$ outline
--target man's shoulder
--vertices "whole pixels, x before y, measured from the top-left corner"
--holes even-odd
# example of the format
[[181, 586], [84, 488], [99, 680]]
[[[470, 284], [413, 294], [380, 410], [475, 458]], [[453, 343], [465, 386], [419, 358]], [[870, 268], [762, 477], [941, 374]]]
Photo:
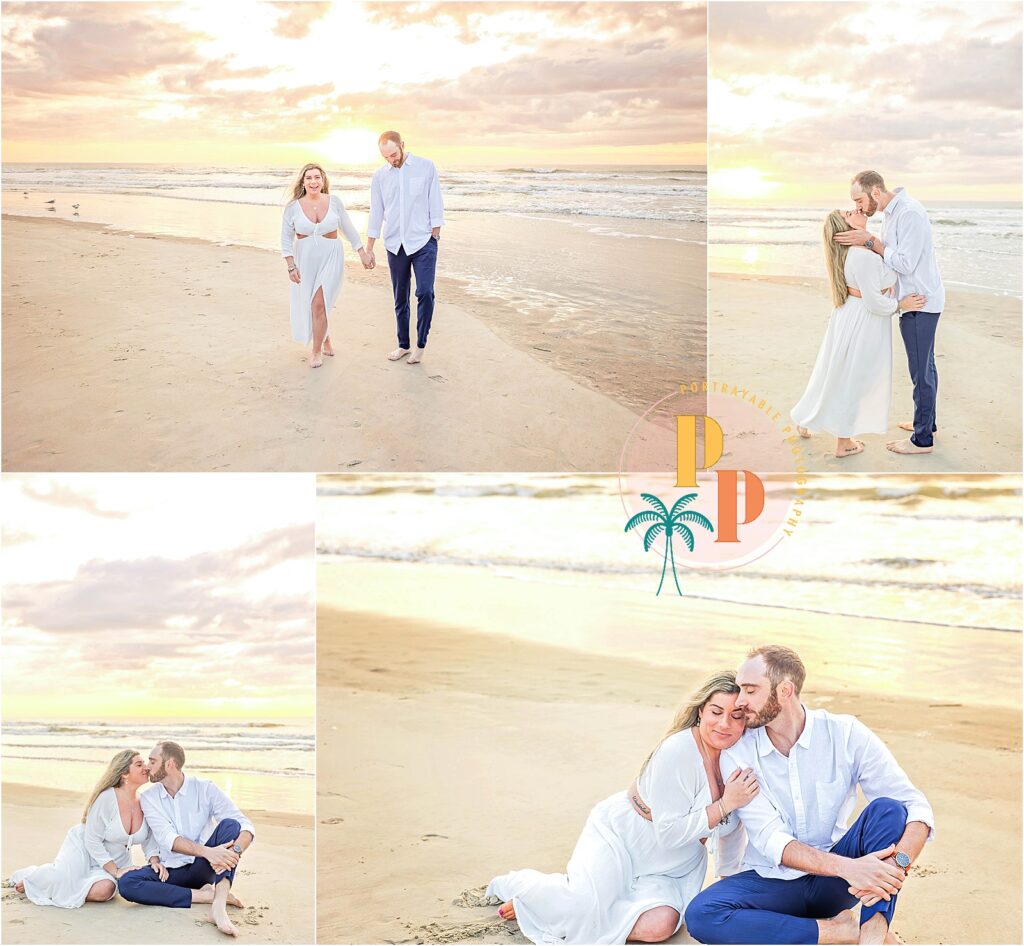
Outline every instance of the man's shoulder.
[[409, 154], [409, 160], [415, 164], [425, 168], [434, 169], [435, 167], [434, 162], [427, 158], [416, 155]]
[[722, 752], [723, 756], [729, 755], [736, 758], [753, 756], [757, 754], [758, 739], [758, 735], [760, 728], [754, 729], [747, 729], [736, 743]]

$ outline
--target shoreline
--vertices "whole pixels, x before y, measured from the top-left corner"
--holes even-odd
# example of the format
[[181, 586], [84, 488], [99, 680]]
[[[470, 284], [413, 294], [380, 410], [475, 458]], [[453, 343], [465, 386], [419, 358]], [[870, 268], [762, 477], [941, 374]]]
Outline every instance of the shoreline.
[[[336, 608], [346, 591], [341, 576], [322, 573], [318, 645], [319, 733], [323, 754], [319, 809], [324, 828], [318, 858], [319, 889], [335, 892], [319, 900], [318, 937], [333, 942], [526, 943], [525, 938], [478, 901], [481, 888], [493, 876], [517, 867], [562, 871], [590, 806], [627, 785], [643, 757], [664, 731], [678, 703], [708, 671], [724, 661], [716, 648], [694, 656], [686, 670], [509, 637], [500, 628], [460, 626], [382, 611]], [[882, 737], [935, 808], [938, 830], [902, 899], [893, 928], [910, 942], [1013, 943], [1020, 938], [1020, 708], [974, 705], [959, 694], [956, 703], [904, 697], [895, 688], [859, 693], [831, 683], [817, 652], [808, 663], [807, 703], [836, 713], [853, 712]], [[847, 640], [849, 622], [820, 629], [804, 619], [786, 635], [757, 622], [757, 638], [774, 635], [800, 649], [802, 640]], [[972, 884], [972, 908], [952, 917], [945, 908], [995, 856], [1005, 868], [982, 885]], [[695, 607], [688, 622], [710, 646], [737, 622], [728, 616], [708, 617]], [[479, 601], [495, 599], [469, 584], [462, 599], [475, 605], [466, 623], [480, 621]], [[552, 614], [551, 602], [525, 593], [535, 613]], [[377, 599], [384, 602], [394, 580], [378, 583]], [[669, 942], [693, 942], [683, 930]], [[343, 910], [342, 903], [359, 903], [358, 911]], [[984, 664], [972, 653], [970, 667]], [[974, 800], [967, 814], [965, 793]]]
[[[635, 235], [622, 241], [634, 252], [628, 263], [616, 270], [619, 253], [608, 236], [594, 236], [604, 223], [615, 223], [614, 217], [553, 218], [452, 210], [436, 280], [443, 303], [466, 311], [519, 351], [626, 407], [638, 416], [676, 387], [679, 377], [691, 375], [703, 358], [689, 353], [706, 351], [704, 239], [678, 242], [676, 238]], [[606, 317], [613, 306], [606, 302], [596, 310], [587, 310], [586, 299], [559, 298], [557, 290], [542, 300], [528, 294], [516, 300], [478, 291], [469, 277], [452, 274], [459, 261], [459, 242], [451, 246], [453, 237], [472, 239], [481, 220], [487, 240], [516, 244], [519, 253], [534, 252], [526, 237], [540, 246], [525, 266], [531, 269], [535, 261], [562, 252], [565, 241], [585, 249], [572, 255], [595, 257], [591, 265], [608, 280], [607, 289], [625, 279], [635, 279], [637, 288], [656, 283], [659, 274], [671, 270], [681, 284], [671, 295], [673, 308], [680, 301], [680, 290], [691, 295], [677, 310], [656, 312], [648, 324], [619, 323], [613, 316], [591, 329], [576, 322], [599, 310]], [[2, 220], [58, 224], [145, 239], [178, 241], [187, 245], [258, 250], [278, 258], [276, 248], [175, 234], [150, 233], [130, 227], [6, 210]], [[679, 335], [684, 333], [687, 347], [679, 352], [679, 367], [667, 365], [668, 359], [649, 360], [648, 339]], [[382, 280], [347, 261], [346, 282], [369, 286]], [[706, 239], [706, 224], [680, 221], [679, 226]], [[247, 211], [279, 211], [278, 207], [243, 204]], [[387, 272], [386, 255], [380, 252], [377, 266]], [[558, 306], [567, 306], [566, 313], [558, 315]], [[521, 292], [505, 286], [505, 294]]]
[[[383, 358], [393, 341], [393, 305], [386, 273], [373, 282], [359, 278], [362, 268], [346, 265], [346, 284], [332, 319], [339, 356], [313, 372], [306, 365], [307, 348], [289, 340], [286, 291], [277, 268], [268, 264], [268, 251], [229, 245], [207, 253], [211, 244], [185, 237], [167, 239], [4, 215], [3, 465], [9, 472], [55, 470], [186, 471], [233, 470], [362, 471], [614, 470], [637, 417], [630, 409], [516, 347], [466, 310], [445, 302], [443, 319], [435, 319], [428, 355], [419, 369]], [[599, 346], [580, 346], [595, 365], [603, 358]]]
[[[230, 909], [229, 916], [239, 930], [239, 940], [262, 944], [314, 942], [314, 817], [247, 807], [258, 836], [237, 875], [234, 889], [246, 905], [244, 909]], [[7, 887], [2, 891], [4, 943], [107, 944], [113, 942], [172, 944], [183, 943], [223, 943], [226, 937], [204, 920], [207, 910], [204, 904], [182, 911], [131, 904], [117, 896], [107, 903], [88, 903], [76, 910], [37, 906]], [[4, 782], [2, 786], [3, 880], [19, 867], [49, 862], [57, 852], [68, 828], [80, 820], [83, 795], [77, 792]], [[134, 862], [141, 863], [141, 852], [133, 851]], [[282, 877], [289, 880], [287, 889], [283, 888]]]

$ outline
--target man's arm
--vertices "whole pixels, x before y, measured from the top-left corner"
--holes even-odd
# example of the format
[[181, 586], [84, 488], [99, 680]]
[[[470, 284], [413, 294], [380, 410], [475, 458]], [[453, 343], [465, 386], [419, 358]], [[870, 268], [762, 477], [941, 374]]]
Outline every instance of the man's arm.
[[793, 839], [784, 849], [781, 860], [782, 865], [820, 876], [840, 877], [847, 881], [851, 888], [887, 900], [901, 888], [904, 878], [903, 870], [888, 858], [897, 850], [894, 846], [856, 858], [849, 858], [815, 848]]
[[443, 203], [436, 166], [432, 162], [428, 196], [428, 210], [432, 236], [439, 237], [441, 228], [444, 224], [444, 218]]
[[382, 187], [378, 174], [376, 172], [371, 179], [370, 204], [370, 210], [368, 222], [366, 248], [368, 252], [372, 254], [375, 241], [380, 235], [384, 217], [384, 205]]
[[253, 841], [255, 834], [254, 829], [250, 821], [224, 792], [217, 785], [210, 784], [208, 798], [212, 815], [215, 820], [219, 822], [229, 818], [237, 821], [240, 827], [239, 837], [236, 842], [244, 852]]

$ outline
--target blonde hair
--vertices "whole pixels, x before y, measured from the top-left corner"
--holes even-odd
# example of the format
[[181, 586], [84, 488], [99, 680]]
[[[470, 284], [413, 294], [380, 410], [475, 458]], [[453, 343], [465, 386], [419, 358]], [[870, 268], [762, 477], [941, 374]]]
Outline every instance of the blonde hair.
[[319, 164], [315, 163], [308, 163], [300, 170], [297, 180], [292, 188], [291, 200], [297, 200], [306, 195], [306, 191], [304, 183], [304, 177], [307, 172], [312, 169], [319, 170], [322, 176], [323, 182], [322, 193], [329, 194], [329, 182], [327, 174]]
[[823, 230], [823, 241], [826, 269], [832, 297], [833, 305], [838, 308], [844, 304], [849, 296], [845, 272], [845, 264], [849, 247], [836, 242], [833, 237], [838, 233], [853, 229], [838, 209], [833, 211], [824, 219]]
[[127, 774], [135, 758], [141, 756], [136, 750], [120, 750], [112, 759], [93, 790], [83, 812], [81, 822], [85, 822], [91, 808], [100, 794], [107, 789], [119, 787], [122, 781]]
[[669, 729], [648, 756], [641, 767], [638, 777], [642, 775], [654, 754], [664, 741], [676, 733], [695, 727], [699, 723], [701, 711], [712, 697], [718, 693], [738, 694], [740, 689], [736, 682], [736, 674], [732, 671], [721, 671], [714, 674], [700, 687], [692, 695], [689, 700], [679, 708]]

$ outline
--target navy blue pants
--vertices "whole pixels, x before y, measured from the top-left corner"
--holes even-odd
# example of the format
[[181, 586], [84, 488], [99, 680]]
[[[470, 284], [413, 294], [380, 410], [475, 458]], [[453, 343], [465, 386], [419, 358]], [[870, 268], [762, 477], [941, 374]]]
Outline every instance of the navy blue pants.
[[[818, 940], [817, 920], [831, 918], [860, 902], [848, 892], [849, 883], [843, 878], [806, 875], [790, 880], [763, 878], [752, 869], [723, 879], [707, 887], [690, 903], [685, 912], [686, 927], [692, 937], [704, 944], [816, 944]], [[881, 798], [870, 802], [856, 821], [831, 850], [836, 854], [855, 859], [900, 841], [906, 825], [907, 815], [905, 805], [888, 798]], [[887, 923], [891, 924], [896, 902], [894, 895], [888, 902], [883, 900], [870, 907], [862, 907], [860, 918], [862, 924], [878, 913], [885, 915]]]
[[[169, 868], [167, 881], [161, 882], [159, 876], [148, 866], [124, 874], [117, 882], [119, 892], [123, 898], [129, 901], [143, 904], [182, 908], [190, 908], [192, 901], [190, 890], [200, 888], [208, 884], [215, 884], [226, 877], [233, 882], [235, 869], [217, 874], [207, 859], [196, 857], [192, 863], [181, 867]], [[206, 846], [215, 847], [237, 840], [241, 830], [238, 822], [233, 819], [226, 819], [218, 823]]]
[[404, 349], [410, 349], [410, 308], [411, 276], [415, 273], [417, 308], [417, 347], [425, 348], [433, 314], [435, 298], [434, 287], [438, 241], [432, 236], [424, 246], [411, 255], [406, 254], [404, 246], [400, 246], [397, 253], [388, 252], [389, 269], [392, 283], [397, 325], [398, 346]]
[[936, 429], [936, 408], [938, 380], [934, 356], [934, 341], [940, 313], [918, 311], [903, 313], [900, 317], [900, 330], [907, 353], [910, 377], [913, 383], [914, 415], [914, 431], [911, 437], [912, 443], [922, 447], [932, 446], [934, 433]]

